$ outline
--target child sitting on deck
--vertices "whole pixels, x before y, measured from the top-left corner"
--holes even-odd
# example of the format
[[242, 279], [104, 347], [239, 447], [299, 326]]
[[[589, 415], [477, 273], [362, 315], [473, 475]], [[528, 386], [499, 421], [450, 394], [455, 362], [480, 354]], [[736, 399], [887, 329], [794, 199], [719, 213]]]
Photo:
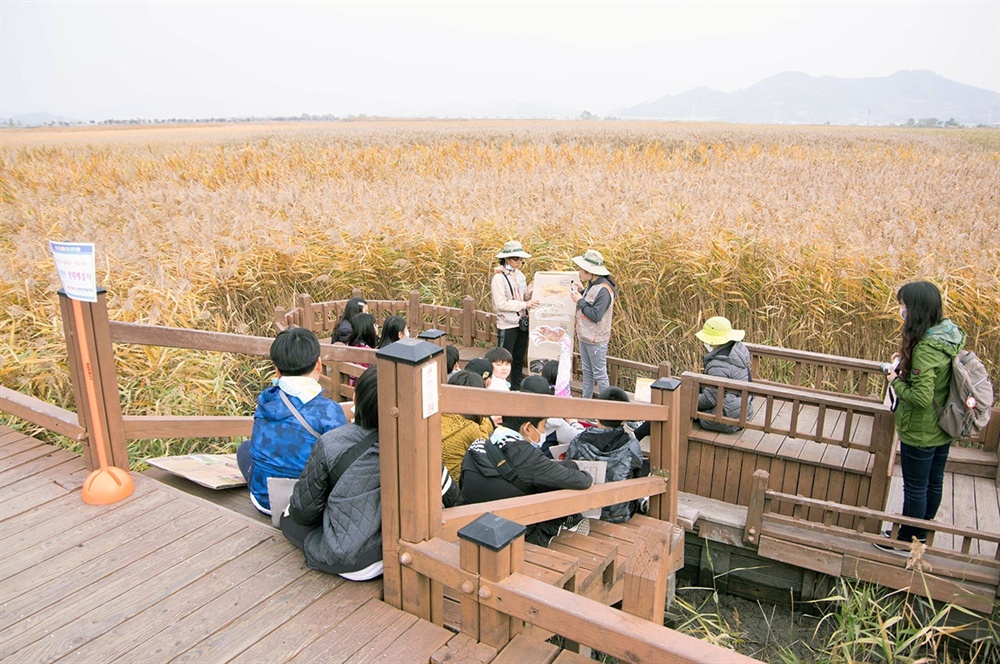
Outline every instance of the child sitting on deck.
[[[556, 462], [545, 456], [538, 447], [542, 444], [545, 417], [525, 417], [508, 415], [490, 437], [475, 441], [466, 452], [461, 468], [461, 504], [485, 502], [561, 489], [585, 489], [591, 486], [591, 476], [571, 461]], [[558, 518], [528, 525], [524, 541], [546, 547], [563, 527], [576, 528], [581, 524], [582, 516], [578, 514], [568, 517]], [[529, 376], [522, 381], [520, 391], [548, 395], [548, 383], [540, 376]]]
[[269, 353], [277, 375], [272, 384], [259, 395], [250, 439], [242, 443], [237, 450], [238, 465], [249, 486], [250, 499], [255, 508], [265, 514], [271, 514], [267, 478], [298, 478], [315, 442], [322, 434], [346, 423], [345, 415], [340, 405], [323, 396], [318, 379], [322, 369], [319, 343], [313, 331], [297, 327], [281, 331], [272, 343]]
[[[569, 445], [567, 457], [575, 460], [606, 461], [605, 482], [620, 481], [648, 474], [648, 469], [643, 473], [643, 460], [640, 444], [632, 432], [624, 427], [622, 421], [599, 420], [599, 426], [589, 428], [576, 436]], [[639, 501], [630, 501], [603, 507], [601, 513], [601, 520], [618, 523], [629, 520], [640, 508]], [[613, 386], [605, 389], [598, 396], [599, 400], [629, 403], [628, 394], [620, 388]]]
[[[704, 371], [706, 375], [745, 381], [751, 380], [751, 356], [749, 350], [742, 342], [746, 331], [734, 329], [727, 317], [717, 316], [705, 321], [702, 329], [694, 334], [704, 345], [707, 352], [703, 357]], [[722, 412], [723, 417], [740, 419], [741, 398], [739, 393], [731, 390], [726, 390], [723, 397]], [[698, 411], [713, 413], [718, 409], [717, 389], [712, 386], [705, 386], [699, 394], [697, 407]], [[699, 425], [706, 430], [728, 433], [732, 433], [742, 430], [739, 426], [716, 422], [706, 419], [699, 419]], [[754, 412], [752, 402], [748, 402], [746, 419], [752, 418]]]

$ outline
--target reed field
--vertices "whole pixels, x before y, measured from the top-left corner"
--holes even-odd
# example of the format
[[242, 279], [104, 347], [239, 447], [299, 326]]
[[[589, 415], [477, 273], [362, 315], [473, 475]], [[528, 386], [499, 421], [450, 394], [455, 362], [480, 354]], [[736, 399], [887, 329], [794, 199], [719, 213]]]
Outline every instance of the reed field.
[[[99, 284], [107, 290], [111, 319], [269, 336], [274, 306], [291, 306], [301, 291], [318, 301], [344, 298], [357, 286], [370, 298], [398, 298], [418, 289], [423, 301], [458, 306], [467, 294], [486, 310], [493, 256], [506, 239], [519, 238], [533, 255], [525, 271], [574, 268], [569, 259], [592, 246], [602, 251], [620, 288], [610, 354], [650, 362], [671, 361], [676, 372], [699, 368], [701, 348], [692, 335], [710, 315], [725, 314], [755, 342], [877, 360], [894, 352], [900, 332], [894, 290], [908, 279], [932, 279], [947, 293], [946, 312], [969, 333], [968, 345], [982, 355], [995, 376], [1000, 368], [1000, 131], [983, 129], [934, 130], [605, 122], [424, 121], [2, 130], [0, 156], [0, 285], [2, 384], [62, 406], [73, 408], [57, 301], [59, 282], [46, 240], [95, 241]], [[249, 414], [269, 371], [264, 361], [175, 350], [124, 346], [117, 349], [123, 403], [127, 414]]]
[[[726, 314], [751, 342], [884, 361], [897, 347], [900, 329], [895, 290], [906, 281], [929, 278], [944, 290], [947, 314], [963, 327], [997, 383], [1000, 362], [1000, 130], [745, 126], [638, 122], [360, 122], [0, 130], [0, 384], [74, 410], [56, 290], [60, 287], [47, 239], [96, 242], [99, 285], [105, 288], [112, 320], [271, 336], [273, 309], [294, 306], [297, 293], [308, 293], [315, 301], [345, 299], [355, 286], [371, 299], [405, 298], [415, 288], [423, 301], [458, 307], [467, 294], [486, 310], [494, 255], [507, 239], [520, 239], [533, 255], [524, 272], [575, 269], [569, 258], [593, 246], [602, 252], [619, 287], [610, 354], [653, 363], [669, 359], [676, 373], [699, 368], [702, 348], [693, 335], [707, 317]], [[252, 414], [256, 396], [271, 374], [266, 359], [121, 345], [115, 347], [123, 409], [129, 415]], [[880, 608], [890, 601], [879, 595], [874, 608], [830, 612], [815, 636], [831, 642], [813, 661], [892, 661], [895, 648], [918, 657], [937, 650], [944, 628], [939, 620], [886, 630]], [[232, 441], [140, 441], [131, 450], [132, 460], [199, 449], [232, 449]], [[740, 641], [739, 620], [695, 606], [677, 622]], [[790, 634], [774, 632], [770, 652], [771, 661], [798, 661]], [[957, 657], [948, 661], [991, 661], [996, 649], [990, 640]], [[841, 604], [863, 592], [845, 586]]]

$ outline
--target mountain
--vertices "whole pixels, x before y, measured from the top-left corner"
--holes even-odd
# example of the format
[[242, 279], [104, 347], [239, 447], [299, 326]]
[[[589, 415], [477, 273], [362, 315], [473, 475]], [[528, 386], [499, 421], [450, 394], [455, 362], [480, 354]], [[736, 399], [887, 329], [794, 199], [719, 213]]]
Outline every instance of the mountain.
[[814, 77], [799, 72], [784, 72], [763, 80], [745, 89], [729, 93], [700, 88], [615, 111], [612, 116], [624, 118], [691, 120], [749, 123], [895, 125], [932, 118], [942, 121], [953, 120], [962, 125], [995, 124], [1000, 122], [1000, 93], [958, 83], [928, 71], [901, 71], [886, 77], [853, 79]]

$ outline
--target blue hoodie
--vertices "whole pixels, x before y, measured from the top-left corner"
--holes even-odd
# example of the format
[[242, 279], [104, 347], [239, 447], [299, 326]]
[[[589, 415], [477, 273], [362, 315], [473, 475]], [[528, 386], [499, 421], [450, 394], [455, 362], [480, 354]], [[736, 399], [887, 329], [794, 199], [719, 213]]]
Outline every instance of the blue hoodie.
[[[267, 485], [267, 477], [298, 479], [302, 472], [316, 439], [311, 433], [302, 426], [280, 398], [280, 388], [274, 384], [259, 395], [249, 447], [253, 465], [249, 485], [249, 490], [259, 505], [269, 510], [270, 506]], [[346, 423], [346, 418], [340, 405], [320, 394], [304, 404], [297, 396], [285, 395], [314, 430], [321, 435]]]

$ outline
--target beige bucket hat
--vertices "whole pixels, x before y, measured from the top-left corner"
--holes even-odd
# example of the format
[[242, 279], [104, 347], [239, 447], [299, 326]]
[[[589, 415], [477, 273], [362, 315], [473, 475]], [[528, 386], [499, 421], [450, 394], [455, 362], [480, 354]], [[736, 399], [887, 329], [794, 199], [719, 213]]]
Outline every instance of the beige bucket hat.
[[594, 249], [589, 249], [581, 256], [577, 256], [572, 259], [575, 264], [581, 269], [595, 275], [605, 276], [611, 274], [605, 266], [604, 260], [602, 254], [598, 251]]
[[526, 259], [532, 256], [524, 250], [522, 244], [518, 241], [511, 240], [505, 243], [502, 250], [496, 255], [496, 259], [517, 257]]
[[741, 330], [733, 329], [731, 323], [727, 318], [720, 316], [716, 316], [706, 320], [701, 330], [695, 333], [696, 337], [703, 342], [715, 346], [722, 345], [730, 341], [741, 341], [745, 335], [745, 331]]

